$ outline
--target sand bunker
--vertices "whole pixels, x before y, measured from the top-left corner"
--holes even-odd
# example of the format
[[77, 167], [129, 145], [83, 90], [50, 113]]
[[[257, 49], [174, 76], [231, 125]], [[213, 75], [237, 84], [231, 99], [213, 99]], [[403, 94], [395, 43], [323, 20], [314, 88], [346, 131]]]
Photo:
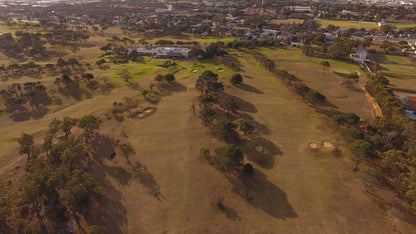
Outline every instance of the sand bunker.
[[322, 143], [323, 147], [328, 148], [333, 148], [334, 147], [333, 144], [327, 141], [323, 141]]
[[191, 71], [194, 73], [196, 73], [198, 71], [195, 69]]
[[219, 73], [224, 72], [224, 70], [225, 69], [221, 68], [217, 70]]
[[309, 142], [309, 147], [312, 149], [318, 149], [319, 147], [317, 146], [319, 145], [313, 142], [311, 142], [310, 144]]
[[256, 146], [256, 151], [259, 152], [263, 152], [264, 150], [263, 146], [259, 145]]

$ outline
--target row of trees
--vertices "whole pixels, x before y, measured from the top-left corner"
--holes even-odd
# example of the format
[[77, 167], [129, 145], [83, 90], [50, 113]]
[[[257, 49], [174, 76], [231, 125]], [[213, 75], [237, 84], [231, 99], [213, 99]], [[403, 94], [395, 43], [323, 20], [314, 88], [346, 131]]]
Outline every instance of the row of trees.
[[297, 93], [303, 97], [306, 102], [310, 103], [315, 105], [324, 103], [326, 101], [326, 97], [317, 91], [307, 86], [298, 79], [295, 75], [291, 74], [286, 71], [282, 70], [276, 68], [274, 61], [270, 59], [266, 56], [255, 50], [250, 50], [251, 55], [267, 70], [274, 74], [284, 82], [287, 86], [291, 88]]
[[5, 110], [7, 113], [11, 113], [11, 117], [15, 120], [24, 120], [30, 118], [30, 116], [39, 114], [42, 115], [46, 112], [46, 107], [52, 103], [52, 98], [48, 95], [47, 88], [40, 82], [28, 82], [23, 84], [23, 88], [19, 83], [12, 84], [8, 89], [2, 90], [0, 92], [3, 102], [5, 106]]
[[[67, 230], [69, 218], [79, 218], [88, 208], [89, 201], [94, 197], [98, 197], [97, 182], [87, 170], [87, 161], [91, 159], [91, 144], [103, 120], [90, 115], [78, 119], [67, 117], [60, 119], [55, 119], [49, 124], [49, 128], [42, 142], [38, 145], [33, 136], [24, 133], [18, 138], [19, 148], [19, 153], [26, 155], [28, 161], [25, 170], [25, 174], [9, 187], [12, 192], [15, 188], [18, 193], [6, 192], [9, 196], [2, 196], [1, 210], [2, 224], [0, 226], [0, 231], [4, 233], [44, 233], [59, 232]], [[79, 134], [74, 134], [73, 128], [78, 128], [82, 130]]]
[[[234, 144], [239, 142], [239, 131], [245, 136], [250, 136], [255, 130], [255, 124], [251, 121], [245, 118], [238, 118], [238, 114], [239, 106], [234, 98], [224, 93], [224, 85], [220, 82], [217, 74], [210, 71], [204, 71], [196, 81], [195, 88], [202, 93], [198, 98], [200, 105], [199, 116], [202, 120], [203, 124], [211, 128], [211, 131], [214, 136], [226, 142], [231, 143], [224, 147], [216, 148], [212, 155], [207, 147], [200, 147], [200, 153], [204, 155], [209, 162], [218, 169], [224, 171], [230, 171], [242, 169], [250, 175], [255, 171], [250, 163], [243, 165], [244, 155], [243, 150]], [[240, 85], [243, 81], [241, 74], [235, 74], [230, 78], [230, 82], [235, 85]]]
[[392, 91], [388, 86], [388, 80], [380, 75], [377, 75], [370, 78], [366, 87], [369, 92], [377, 101], [382, 109], [384, 115], [375, 119], [370, 125], [370, 133], [368, 138], [377, 149], [382, 153], [379, 162], [380, 167], [375, 168], [386, 177], [388, 182], [395, 187], [399, 193], [403, 193], [406, 197], [412, 201], [416, 208], [416, 175], [415, 171], [416, 167], [416, 122], [405, 116], [403, 106], [395, 97]]
[[[46, 64], [43, 68], [40, 64], [38, 64], [32, 61], [27, 63], [20, 64], [16, 63], [13, 63], [7, 66], [3, 65], [0, 66], [0, 74], [7, 75], [23, 75], [33, 73], [42, 73], [47, 71], [52, 72], [57, 71], [58, 67], [62, 71], [68, 72], [72, 70], [82, 70], [83, 66], [77, 59], [73, 58], [66, 60], [60, 57], [55, 64], [51, 63]], [[86, 63], [87, 68], [90, 69], [90, 64]]]

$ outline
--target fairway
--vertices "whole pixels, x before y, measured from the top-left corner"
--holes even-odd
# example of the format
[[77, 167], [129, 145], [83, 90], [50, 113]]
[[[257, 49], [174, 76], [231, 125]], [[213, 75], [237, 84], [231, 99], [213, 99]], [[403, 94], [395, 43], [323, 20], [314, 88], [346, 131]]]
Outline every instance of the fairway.
[[[316, 22], [320, 24], [321, 27], [327, 27], [328, 25], [332, 25], [340, 27], [345, 29], [352, 28], [359, 29], [363, 28], [367, 30], [376, 29], [380, 28], [379, 27], [377, 22], [355, 21], [337, 20], [317, 19]], [[269, 22], [272, 24], [291, 24], [295, 23], [300, 24], [304, 22], [304, 20], [300, 19], [274, 19]], [[391, 23], [398, 29], [407, 28], [416, 26], [416, 24], [398, 23]]]
[[[374, 117], [372, 108], [364, 94], [359, 87], [365, 84], [366, 80], [366, 75], [358, 65], [347, 62], [310, 57], [303, 55], [301, 49], [262, 49], [262, 52], [270, 58], [274, 60], [279, 69], [286, 70], [290, 73], [294, 74], [308, 86], [319, 91], [326, 96], [328, 101], [339, 110], [345, 112], [354, 112], [362, 118], [366, 120], [370, 120]], [[335, 74], [334, 71], [347, 74], [359, 72], [360, 82], [353, 88], [347, 88], [339, 84], [345, 79]], [[329, 61], [331, 67], [324, 70], [321, 64], [322, 61]]]
[[380, 66], [382, 74], [386, 76], [390, 80], [390, 85], [397, 88], [410, 89], [416, 90], [416, 68], [414, 64], [411, 59], [411, 58], [403, 56], [383, 55], [375, 54], [374, 57], [375, 60]]

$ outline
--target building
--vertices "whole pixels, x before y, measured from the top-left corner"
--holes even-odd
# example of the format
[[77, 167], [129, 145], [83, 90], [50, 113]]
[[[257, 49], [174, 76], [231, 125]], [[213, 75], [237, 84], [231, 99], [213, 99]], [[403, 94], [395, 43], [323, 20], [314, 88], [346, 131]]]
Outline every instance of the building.
[[292, 6], [291, 9], [292, 10], [296, 13], [311, 13], [311, 8], [306, 6]]
[[358, 49], [353, 51], [354, 52], [350, 54], [351, 61], [352, 60], [358, 63], [370, 62], [369, 55], [367, 51], [361, 48]]
[[185, 47], [136, 47], [134, 48], [129, 48], [128, 51], [130, 52], [133, 50], [135, 50], [140, 54], [148, 56], [152, 56], [156, 58], [188, 58], [190, 49]]

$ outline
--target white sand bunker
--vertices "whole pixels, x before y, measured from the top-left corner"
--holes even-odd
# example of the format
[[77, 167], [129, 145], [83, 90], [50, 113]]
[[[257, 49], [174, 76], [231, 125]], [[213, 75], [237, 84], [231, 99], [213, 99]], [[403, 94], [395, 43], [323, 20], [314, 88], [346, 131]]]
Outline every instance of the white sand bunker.
[[225, 69], [222, 68], [218, 69], [219, 74], [220, 73], [225, 71], [223, 70]]
[[317, 143], [311, 142], [308, 144], [311, 149], [318, 149], [319, 148]]
[[322, 143], [323, 147], [328, 148], [332, 148], [335, 146], [333, 144], [327, 141], [323, 141]]
[[191, 71], [194, 73], [196, 73], [198, 71], [195, 69]]
[[263, 152], [264, 150], [263, 146], [259, 145], [256, 146], [256, 151], [259, 152]]

